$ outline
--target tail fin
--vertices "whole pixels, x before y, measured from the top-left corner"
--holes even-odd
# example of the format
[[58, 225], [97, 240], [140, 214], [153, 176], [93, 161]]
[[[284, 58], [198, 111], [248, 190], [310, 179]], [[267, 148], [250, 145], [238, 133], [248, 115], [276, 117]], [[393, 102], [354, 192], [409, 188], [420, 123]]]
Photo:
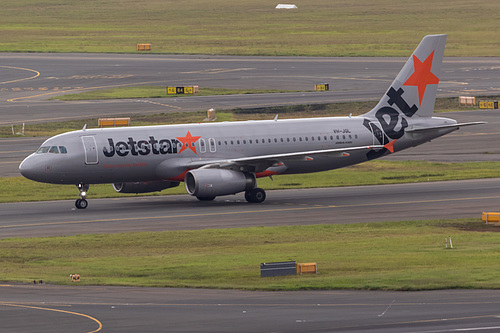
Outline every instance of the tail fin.
[[384, 95], [375, 108], [363, 116], [369, 117], [374, 116], [380, 120], [383, 116], [393, 117], [399, 118], [400, 111], [402, 113], [403, 125], [405, 121], [405, 117], [410, 118], [414, 116], [427, 117], [431, 117], [433, 113], [440, 73], [446, 39], [446, 35], [427, 35], [422, 40], [395, 79], [388, 90]]

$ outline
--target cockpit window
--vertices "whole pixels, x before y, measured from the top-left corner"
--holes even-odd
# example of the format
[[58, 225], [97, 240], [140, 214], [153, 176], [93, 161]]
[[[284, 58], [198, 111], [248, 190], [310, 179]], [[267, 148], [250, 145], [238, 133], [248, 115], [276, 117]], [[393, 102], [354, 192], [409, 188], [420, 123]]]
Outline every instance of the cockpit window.
[[49, 151], [50, 147], [51, 146], [43, 146], [39, 148], [36, 153], [39, 154], [43, 153], [47, 153]]
[[67, 154], [67, 150], [65, 146], [42, 146], [35, 152], [38, 154], [50, 153], [59, 154], [59, 153], [63, 154]]

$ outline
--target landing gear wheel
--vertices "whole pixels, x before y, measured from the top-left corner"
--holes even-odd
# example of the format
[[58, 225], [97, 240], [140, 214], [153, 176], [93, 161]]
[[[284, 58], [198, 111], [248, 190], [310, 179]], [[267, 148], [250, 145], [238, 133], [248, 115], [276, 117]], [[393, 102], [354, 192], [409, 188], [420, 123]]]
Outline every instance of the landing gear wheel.
[[266, 194], [264, 190], [260, 188], [255, 188], [255, 189], [248, 191], [245, 192], [245, 198], [248, 202], [255, 203], [262, 203], [266, 198]]
[[215, 199], [215, 196], [211, 197], [198, 197], [197, 195], [197, 199], [201, 201], [211, 201]]
[[75, 203], [76, 208], [79, 209], [83, 209], [87, 208], [88, 204], [88, 203], [86, 199], [77, 199]]
[[89, 185], [87, 184], [79, 183], [81, 184], [77, 184], [77, 188], [79, 189], [80, 193], [79, 192], [80, 198], [75, 201], [75, 205], [77, 209], [83, 209], [87, 208], [88, 204], [87, 200], [86, 199], [87, 192], [89, 188]]

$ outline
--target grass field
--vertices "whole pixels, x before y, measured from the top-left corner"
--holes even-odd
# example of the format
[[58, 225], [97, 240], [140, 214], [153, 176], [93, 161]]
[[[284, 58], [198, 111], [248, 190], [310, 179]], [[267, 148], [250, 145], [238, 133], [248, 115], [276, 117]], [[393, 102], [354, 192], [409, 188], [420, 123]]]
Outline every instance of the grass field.
[[445, 56], [498, 56], [500, 49], [499, 20], [500, 2], [488, 0], [409, 1], [369, 0], [353, 1], [337, 0], [295, 1], [298, 10], [278, 10], [274, 8], [277, 3], [264, 0], [244, 1], [216, 0], [194, 0], [184, 1], [162, 0], [95, 0], [91, 1], [37, 0], [3, 0], [0, 15], [0, 52], [135, 52], [136, 43], [152, 43], [152, 52], [173, 54], [293, 55], [332, 56], [408, 56], [424, 35], [435, 33], [447, 33], [449, 36]]
[[[483, 225], [479, 218], [472, 220], [447, 220], [338, 225], [324, 225], [281, 227], [257, 227], [242, 229], [221, 229], [194, 231], [175, 231], [148, 233], [126, 233], [122, 234], [0, 240], [0, 280], [28, 282], [41, 279], [49, 283], [70, 284], [69, 274], [78, 273], [82, 279], [79, 284], [172, 287], [232, 288], [253, 290], [358, 289], [408, 290], [464, 288], [500, 288], [500, 274], [498, 270], [498, 257], [500, 250], [498, 239], [499, 227]], [[317, 262], [319, 274], [268, 278], [260, 278], [260, 262], [292, 260], [299, 262]], [[451, 236], [454, 249], [445, 249], [445, 238]]]

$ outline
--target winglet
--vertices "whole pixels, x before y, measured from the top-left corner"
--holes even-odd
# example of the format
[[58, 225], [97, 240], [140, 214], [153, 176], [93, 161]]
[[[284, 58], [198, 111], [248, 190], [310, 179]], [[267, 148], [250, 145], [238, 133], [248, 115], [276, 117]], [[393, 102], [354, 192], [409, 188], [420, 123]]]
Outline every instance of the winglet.
[[385, 145], [384, 144], [384, 148], [385, 148], [391, 152], [389, 153], [394, 153], [394, 143], [398, 140], [394, 140], [390, 142]]

